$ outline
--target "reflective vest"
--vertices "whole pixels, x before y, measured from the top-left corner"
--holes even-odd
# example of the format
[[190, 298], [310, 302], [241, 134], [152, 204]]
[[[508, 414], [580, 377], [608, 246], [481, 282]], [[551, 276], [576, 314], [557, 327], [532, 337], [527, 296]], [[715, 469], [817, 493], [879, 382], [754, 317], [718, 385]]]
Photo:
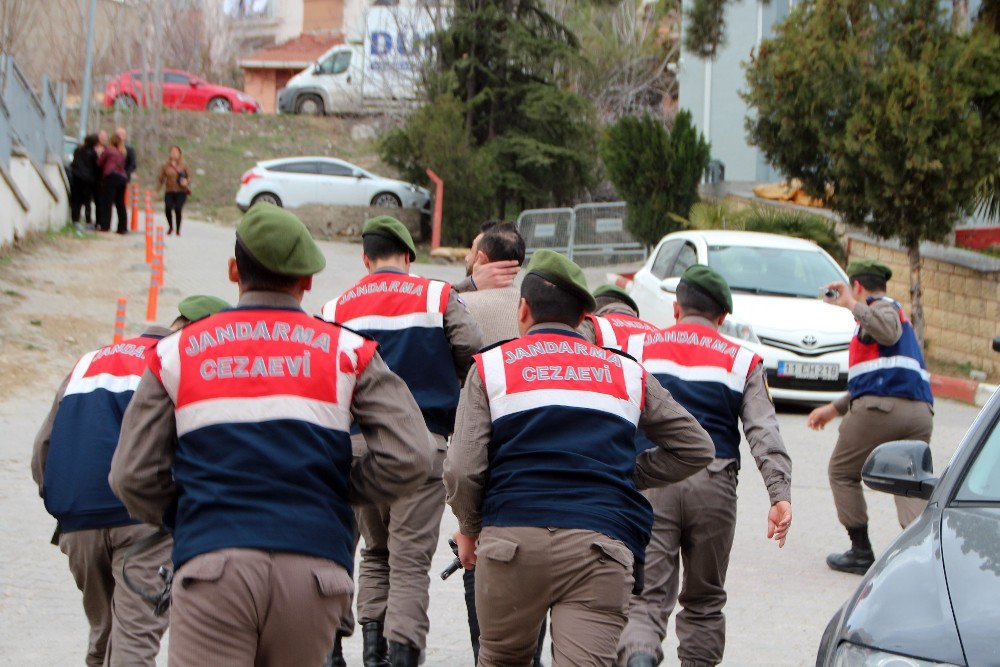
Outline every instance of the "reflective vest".
[[351, 573], [354, 561], [354, 516], [348, 498], [352, 451], [349, 434], [351, 401], [357, 380], [377, 351], [375, 342], [294, 309], [239, 307], [193, 323], [160, 342], [150, 365], [174, 403], [178, 443], [173, 467], [178, 492], [173, 558], [176, 568], [198, 554], [226, 548], [245, 548], [297, 553], [334, 560]]
[[482, 509], [483, 525], [551, 527], [593, 530], [624, 542], [641, 562], [652, 525], [652, 509], [633, 483], [635, 460], [634, 440], [645, 397], [645, 371], [633, 360], [587, 342], [579, 334], [554, 330], [539, 330], [487, 350], [475, 357], [477, 370], [487, 392], [493, 432], [488, 449], [489, 472]]
[[[929, 376], [921, 349], [912, 326], [899, 303], [887, 297], [880, 298], [896, 307], [902, 327], [902, 333], [898, 341], [892, 345], [885, 346], [873, 341], [867, 344], [860, 339], [860, 324], [850, 344], [848, 380], [848, 389], [852, 398], [869, 395], [899, 397], [933, 403]], [[870, 297], [866, 300], [869, 306], [878, 299]]]
[[635, 334], [643, 334], [658, 331], [657, 327], [637, 317], [623, 313], [609, 313], [603, 316], [587, 315], [595, 330], [596, 344], [603, 347], [625, 351], [629, 355], [635, 357], [639, 351], [628, 348], [630, 342]]
[[108, 482], [112, 458], [118, 442], [123, 415], [146, 368], [151, 347], [160, 339], [156, 336], [139, 336], [86, 354], [78, 361], [70, 375], [54, 421], [44, 470], [43, 491], [45, 507], [57, 520], [63, 532], [121, 526], [136, 523], [112, 491]]
[[748, 349], [731, 342], [709, 326], [682, 322], [672, 327], [644, 336], [640, 358], [647, 371], [653, 374], [680, 404], [691, 413], [712, 438], [717, 458], [740, 459], [740, 434], [738, 427], [746, 381], [753, 369], [762, 362], [762, 358]]
[[389, 368], [405, 381], [419, 406], [430, 431], [446, 436], [452, 432], [459, 395], [459, 384], [448, 339], [444, 327], [444, 316], [449, 300], [451, 286], [443, 282], [396, 272], [378, 272], [364, 278], [337, 299], [327, 303], [322, 310], [323, 317], [369, 336], [378, 342], [380, 354]]

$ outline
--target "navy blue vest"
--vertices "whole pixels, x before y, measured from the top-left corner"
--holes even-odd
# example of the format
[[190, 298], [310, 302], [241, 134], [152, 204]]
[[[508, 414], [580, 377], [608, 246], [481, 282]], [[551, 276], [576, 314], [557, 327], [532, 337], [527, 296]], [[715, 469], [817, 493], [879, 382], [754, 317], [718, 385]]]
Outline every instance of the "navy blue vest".
[[[891, 303], [898, 312], [903, 332], [895, 344], [886, 346], [873, 341], [865, 343], [860, 339], [860, 325], [851, 341], [849, 357], [848, 389], [852, 398], [870, 395], [908, 398], [933, 404], [929, 375], [920, 346], [912, 326], [899, 303], [887, 297], [881, 299]], [[870, 305], [878, 299], [870, 296], [866, 301]]]
[[140, 336], [87, 354], [79, 360], [71, 373], [53, 425], [44, 473], [43, 493], [46, 510], [57, 519], [62, 532], [113, 527], [135, 524], [122, 503], [113, 493], [108, 482], [112, 458], [118, 442], [123, 416], [147, 364], [146, 356], [159, 337]]
[[459, 396], [459, 386], [450, 345], [444, 327], [444, 315], [450, 298], [450, 284], [393, 271], [380, 271], [364, 278], [337, 299], [329, 302], [323, 307], [323, 317], [370, 337], [379, 343], [379, 352], [388, 367], [405, 381], [420, 408], [430, 432], [446, 436], [452, 433]]
[[476, 355], [477, 370], [488, 394], [493, 430], [488, 452], [489, 470], [482, 510], [484, 525], [552, 527], [593, 530], [625, 543], [638, 561], [642, 563], [652, 524], [652, 509], [633, 483], [635, 463], [634, 439], [644, 399], [645, 373], [638, 362], [586, 342], [580, 335], [559, 330], [539, 330]]

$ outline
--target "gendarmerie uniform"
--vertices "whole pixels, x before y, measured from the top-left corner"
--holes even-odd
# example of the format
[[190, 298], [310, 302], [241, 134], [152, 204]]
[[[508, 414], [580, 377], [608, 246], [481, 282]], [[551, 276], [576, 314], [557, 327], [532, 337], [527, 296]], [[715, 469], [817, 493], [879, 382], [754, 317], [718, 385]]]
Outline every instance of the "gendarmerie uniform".
[[[298, 300], [288, 293], [247, 291], [235, 308], [191, 325], [160, 342], [125, 417], [119, 446], [112, 464], [111, 485], [134, 517], [173, 526], [175, 566], [170, 649], [170, 665], [320, 665], [351, 603], [353, 589], [354, 519], [351, 502], [370, 502], [409, 494], [427, 477], [430, 466], [427, 444], [413, 441], [411, 434], [424, 429], [419, 411], [404, 383], [384, 365], [374, 341], [303, 313]], [[289, 212], [259, 203], [245, 215], [237, 230], [237, 240], [254, 260], [271, 272], [292, 277], [314, 275], [326, 262], [302, 223]], [[353, 418], [366, 436], [370, 453], [353, 462], [349, 430]]]
[[634, 357], [633, 351], [626, 349], [630, 341], [641, 340], [632, 337], [636, 334], [644, 334], [658, 331], [658, 327], [640, 318], [637, 305], [628, 293], [614, 285], [606, 284], [594, 290], [593, 295], [597, 302], [597, 308], [593, 314], [588, 314], [579, 328], [580, 333], [589, 341], [603, 347], [624, 351]]
[[[394, 268], [384, 268], [365, 277], [339, 297], [323, 306], [323, 317], [374, 338], [388, 367], [403, 379], [420, 408], [426, 427], [410, 434], [422, 447], [433, 441], [433, 462], [431, 474], [416, 491], [393, 502], [381, 502], [356, 508], [358, 526], [365, 542], [358, 579], [358, 618], [365, 632], [371, 623], [384, 624], [384, 637], [394, 643], [423, 650], [430, 625], [428, 613], [431, 562], [437, 546], [445, 493], [441, 478], [448, 437], [452, 431], [461, 382], [482, 342], [481, 330], [447, 283], [404, 273]], [[367, 221], [362, 233], [387, 236], [406, 247], [412, 260], [416, 254], [409, 232], [400, 222], [386, 215]], [[359, 435], [355, 442], [357, 451], [364, 451], [364, 440]]]
[[[169, 618], [155, 616], [150, 606], [123, 583], [121, 569], [124, 554], [134, 543], [156, 533], [158, 528], [133, 519], [109, 487], [108, 476], [124, 414], [145, 367], [153, 345], [171, 330], [153, 326], [137, 337], [83, 355], [59, 389], [51, 410], [36, 437], [31, 469], [48, 512], [59, 521], [58, 547], [68, 558], [71, 572], [83, 596], [84, 609], [90, 628], [86, 665], [153, 665]], [[170, 563], [170, 538], [165, 538], [153, 548], [129, 559], [129, 579], [150, 590], [159, 586], [158, 567]]]
[[[540, 322], [523, 337], [481, 352], [466, 380], [445, 472], [448, 500], [465, 535], [478, 535], [476, 598], [481, 628], [479, 665], [486, 667], [530, 664], [543, 616], [550, 611], [554, 667], [609, 665], [613, 661], [633, 582], [633, 562], [641, 562], [652, 519], [649, 506], [637, 489], [677, 482], [698, 471], [711, 460], [711, 441], [701, 427], [634, 360], [588, 343], [568, 325]], [[555, 252], [537, 251], [527, 269], [594, 307], [580, 268]], [[639, 427], [658, 445], [636, 457], [634, 442]]]
[[[662, 648], [670, 615], [678, 600], [684, 609], [677, 615], [678, 658], [685, 667], [716, 665], [722, 661], [725, 644], [725, 620], [722, 610], [727, 600], [724, 586], [737, 518], [737, 477], [740, 464], [740, 420], [772, 503], [790, 500], [791, 462], [780, 435], [776, 415], [767, 387], [761, 357], [719, 335], [711, 321], [689, 315], [672, 327], [652, 334], [638, 334], [631, 343], [648, 372], [709, 432], [715, 446], [715, 460], [706, 468], [677, 484], [645, 491], [654, 513], [652, 535], [646, 550], [645, 589], [631, 599], [628, 623], [619, 643], [619, 664], [653, 666], [664, 659]], [[728, 287], [722, 277], [707, 267], [695, 265], [687, 270], [681, 280], [702, 290], [730, 312], [732, 308]], [[679, 576], [683, 560], [683, 586]]]
[[[861, 485], [861, 469], [871, 450], [885, 442], [904, 439], [930, 441], [933, 424], [933, 401], [928, 374], [918, 339], [900, 304], [885, 296], [868, 298], [866, 303], [857, 303], [852, 312], [859, 324], [850, 345], [848, 393], [833, 403], [838, 413], [844, 416], [839, 428], [839, 436], [829, 463], [829, 477], [839, 521], [849, 530], [868, 525], [868, 515]], [[922, 512], [926, 502], [919, 499], [894, 496], [900, 525], [905, 528]], [[888, 279], [892, 273], [883, 264], [870, 262], [853, 262], [848, 271], [852, 277], [861, 271], [876, 271]]]

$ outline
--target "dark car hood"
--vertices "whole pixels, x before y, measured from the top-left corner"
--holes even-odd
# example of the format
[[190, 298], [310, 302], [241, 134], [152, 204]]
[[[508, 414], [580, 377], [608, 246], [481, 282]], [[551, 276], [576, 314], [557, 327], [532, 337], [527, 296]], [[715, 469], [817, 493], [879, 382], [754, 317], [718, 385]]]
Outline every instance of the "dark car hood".
[[851, 642], [891, 652], [960, 665], [966, 664], [950, 604], [940, 546], [940, 511], [932, 506], [902, 533], [866, 575], [860, 587], [846, 607], [841, 637]]
[[967, 660], [970, 665], [1000, 665], [1000, 584], [1000, 508], [970, 507], [952, 508], [945, 509], [942, 525], [942, 544], [944, 564], [952, 606]]

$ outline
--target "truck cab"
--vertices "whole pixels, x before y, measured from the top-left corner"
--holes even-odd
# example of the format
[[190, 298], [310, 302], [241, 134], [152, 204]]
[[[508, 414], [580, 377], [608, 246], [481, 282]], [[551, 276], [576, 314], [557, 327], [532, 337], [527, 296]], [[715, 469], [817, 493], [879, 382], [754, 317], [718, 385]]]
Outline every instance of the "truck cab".
[[313, 65], [294, 76], [278, 94], [278, 109], [280, 113], [291, 113], [311, 115], [354, 113], [360, 110], [363, 95], [364, 73], [363, 68], [364, 54], [362, 44], [335, 46], [322, 55]]

